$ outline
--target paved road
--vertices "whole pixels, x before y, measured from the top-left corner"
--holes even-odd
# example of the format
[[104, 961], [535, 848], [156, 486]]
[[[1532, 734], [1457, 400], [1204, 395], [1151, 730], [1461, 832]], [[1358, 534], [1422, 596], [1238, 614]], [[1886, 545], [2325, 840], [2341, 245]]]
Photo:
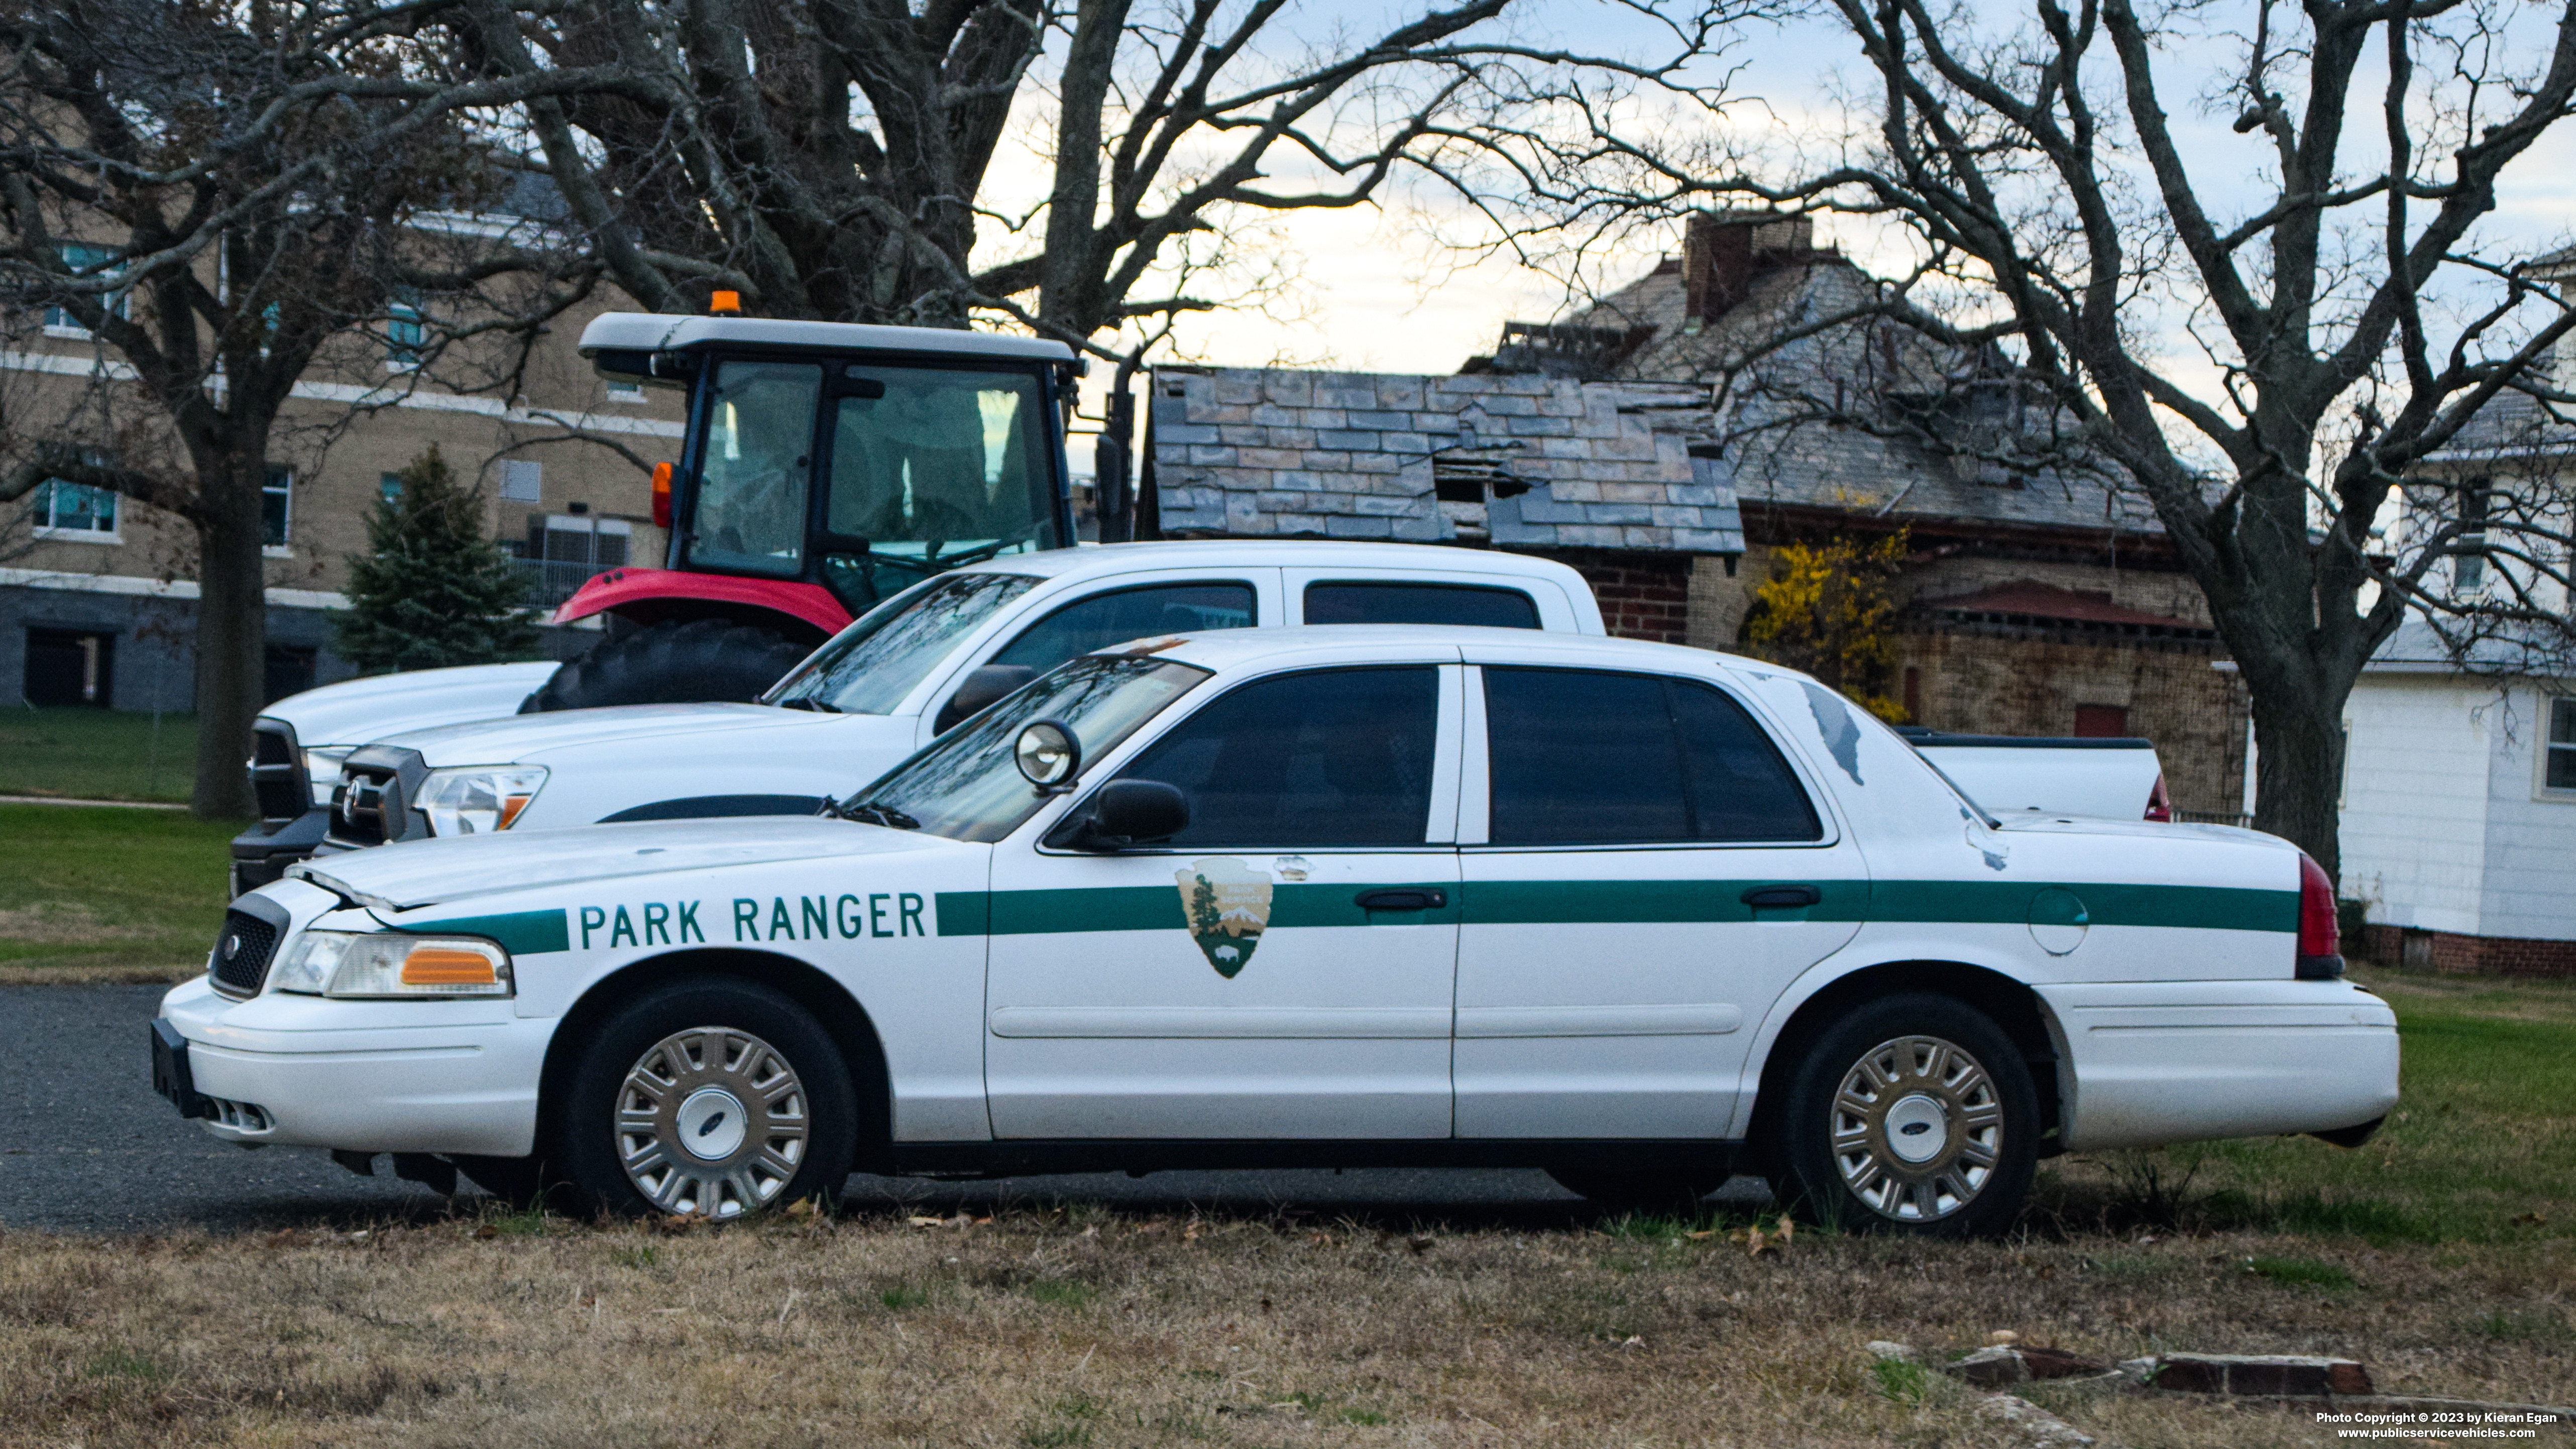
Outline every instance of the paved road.
[[[164, 988], [107, 985], [0, 987], [0, 1227], [99, 1232], [197, 1227], [219, 1232], [438, 1214], [444, 1201], [424, 1187], [390, 1178], [354, 1177], [319, 1152], [288, 1147], [248, 1151], [216, 1141], [182, 1119], [150, 1089], [146, 1028]], [[1025, 1178], [962, 1184], [856, 1177], [847, 1190], [853, 1207], [899, 1203], [986, 1208], [1011, 1201], [1091, 1200], [1139, 1211], [1201, 1208], [1259, 1213], [1287, 1207], [1328, 1216], [1561, 1223], [1588, 1211], [1538, 1171], [1370, 1170], [1192, 1173]], [[1768, 1198], [1759, 1180], [1737, 1179], [1719, 1198], [1729, 1206], [1758, 1209]]]

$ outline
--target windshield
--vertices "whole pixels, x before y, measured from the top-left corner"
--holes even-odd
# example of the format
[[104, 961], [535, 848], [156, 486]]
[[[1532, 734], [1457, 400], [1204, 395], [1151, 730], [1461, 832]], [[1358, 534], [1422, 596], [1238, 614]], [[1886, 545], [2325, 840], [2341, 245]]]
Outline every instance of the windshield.
[[1012, 695], [905, 761], [840, 808], [845, 816], [903, 828], [917, 828], [956, 840], [989, 843], [1007, 837], [1051, 798], [1021, 774], [1014, 760], [1013, 745], [1022, 726], [1039, 719], [1055, 719], [1073, 730], [1085, 763], [1105, 756], [1151, 718], [1209, 676], [1206, 669], [1151, 657], [1092, 655], [1072, 661]]
[[826, 553], [826, 582], [847, 599], [868, 600], [917, 578], [1005, 551], [1059, 547], [1047, 412], [1038, 378], [1032, 373], [851, 364], [835, 383], [826, 518], [831, 535], [870, 541], [864, 554]]
[[993, 573], [960, 573], [929, 580], [879, 605], [833, 638], [774, 687], [762, 702], [838, 713], [889, 714], [962, 638], [1040, 580], [1033, 577]]

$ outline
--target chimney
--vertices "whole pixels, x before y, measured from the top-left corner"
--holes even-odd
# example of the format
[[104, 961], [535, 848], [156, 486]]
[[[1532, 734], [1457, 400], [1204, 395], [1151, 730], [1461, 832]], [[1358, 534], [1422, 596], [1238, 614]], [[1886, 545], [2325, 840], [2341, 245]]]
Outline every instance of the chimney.
[[1757, 275], [1778, 266], [1835, 254], [1814, 250], [1812, 217], [1764, 211], [1695, 212], [1686, 224], [1682, 265], [1686, 298], [1686, 326], [1691, 330], [1719, 318], [1745, 300]]
[[1686, 320], [1695, 324], [1716, 320], [1744, 299], [1753, 276], [1754, 220], [1741, 214], [1701, 212], [1690, 217], [1685, 230], [1682, 268], [1686, 298]]

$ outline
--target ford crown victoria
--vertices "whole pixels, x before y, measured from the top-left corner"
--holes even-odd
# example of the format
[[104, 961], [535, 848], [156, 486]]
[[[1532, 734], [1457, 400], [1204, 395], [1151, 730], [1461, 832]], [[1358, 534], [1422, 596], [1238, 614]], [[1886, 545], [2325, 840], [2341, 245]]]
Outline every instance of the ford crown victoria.
[[428, 841], [316, 860], [234, 903], [204, 978], [171, 991], [153, 1031], [160, 1087], [218, 1138], [336, 1149], [344, 1162], [564, 1197], [613, 1210], [737, 1216], [836, 1192], [851, 1170], [948, 1174], [1365, 1163], [1533, 1166], [1600, 1200], [1677, 1202], [1749, 1166], [1812, 1211], [1857, 1226], [1943, 1235], [2000, 1231], [2018, 1212], [2038, 1158], [2055, 1152], [2302, 1131], [2357, 1144], [2397, 1100], [2398, 1044], [2390, 1009], [2340, 977], [2331, 893], [2318, 867], [2281, 840], [2233, 828], [1983, 815], [1894, 733], [1807, 677], [1764, 664], [1662, 645], [1522, 631], [1357, 626], [1168, 636], [1083, 655], [987, 708], [820, 817], [648, 823]]

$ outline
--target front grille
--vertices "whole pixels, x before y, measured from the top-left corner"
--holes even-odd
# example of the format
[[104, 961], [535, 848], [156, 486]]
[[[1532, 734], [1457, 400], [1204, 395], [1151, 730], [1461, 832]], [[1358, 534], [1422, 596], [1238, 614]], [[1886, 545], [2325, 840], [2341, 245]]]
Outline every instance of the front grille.
[[279, 942], [279, 927], [239, 909], [229, 910], [209, 961], [213, 983], [220, 992], [240, 998], [255, 995], [261, 988]]
[[344, 767], [343, 782], [334, 793], [334, 837], [347, 844], [362, 846], [380, 845], [386, 841], [386, 795], [398, 788], [398, 777], [393, 770], [357, 765]]
[[252, 739], [254, 752], [247, 768], [262, 822], [273, 827], [302, 817], [312, 806], [312, 793], [299, 744], [291, 724], [263, 717], [254, 723]]

